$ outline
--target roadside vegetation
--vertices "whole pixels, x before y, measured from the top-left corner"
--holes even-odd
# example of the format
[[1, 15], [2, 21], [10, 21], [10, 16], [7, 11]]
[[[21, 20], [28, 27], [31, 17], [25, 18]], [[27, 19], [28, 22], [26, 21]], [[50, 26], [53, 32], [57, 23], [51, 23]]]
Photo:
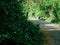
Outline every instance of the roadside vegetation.
[[33, 17], [40, 17], [40, 20], [48, 21], [49, 22], [56, 23], [60, 22], [60, 0], [31, 0], [27, 1], [29, 0], [24, 0], [23, 5], [24, 3], [23, 7], [24, 5], [24, 9], [23, 12], [26, 12], [25, 15], [26, 13], [29, 18], [30, 16]]
[[23, 12], [24, 7], [23, 6], [23, 0], [17, 1], [19, 0], [0, 0], [0, 45], [42, 45], [43, 41], [43, 38], [42, 37], [44, 36], [42, 32], [40, 32], [40, 30], [39, 26], [36, 25], [38, 24], [33, 24], [33, 23], [27, 20], [27, 13], [25, 16], [25, 12]]

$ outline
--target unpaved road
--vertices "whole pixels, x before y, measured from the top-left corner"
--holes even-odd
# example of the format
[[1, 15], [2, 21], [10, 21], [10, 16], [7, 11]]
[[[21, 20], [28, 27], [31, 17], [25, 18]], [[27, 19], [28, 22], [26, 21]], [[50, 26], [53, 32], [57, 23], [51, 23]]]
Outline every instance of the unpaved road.
[[49, 44], [47, 45], [60, 45], [60, 25], [51, 23], [50, 22], [46, 22], [37, 20], [31, 20], [33, 23], [38, 24], [39, 24], [40, 27], [46, 30], [49, 34], [49, 40], [48, 38]]
[[47, 30], [47, 31], [56, 30], [60, 30], [60, 25], [48, 22], [37, 20], [32, 20], [30, 21], [36, 24], [39, 24], [39, 26]]

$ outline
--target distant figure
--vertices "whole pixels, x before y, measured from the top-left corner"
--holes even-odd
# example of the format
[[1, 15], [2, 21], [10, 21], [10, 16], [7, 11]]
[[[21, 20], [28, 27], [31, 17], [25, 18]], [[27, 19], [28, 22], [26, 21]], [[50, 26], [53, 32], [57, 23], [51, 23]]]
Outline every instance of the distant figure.
[[40, 19], [40, 16], [37, 18]]

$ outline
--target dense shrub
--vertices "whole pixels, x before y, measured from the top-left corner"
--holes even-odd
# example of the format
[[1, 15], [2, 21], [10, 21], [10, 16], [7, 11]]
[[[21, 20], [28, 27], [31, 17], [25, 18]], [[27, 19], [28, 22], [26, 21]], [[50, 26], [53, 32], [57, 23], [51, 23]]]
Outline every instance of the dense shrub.
[[26, 17], [25, 17], [23, 12], [22, 14], [22, 9], [23, 9], [21, 1], [20, 0], [20, 4], [17, 0], [0, 0], [0, 45], [12, 45], [10, 44], [14, 45], [18, 45], [16, 44], [21, 45], [40, 45], [42, 40], [41, 36], [42, 36], [39, 30], [39, 27], [29, 21], [27, 21]]

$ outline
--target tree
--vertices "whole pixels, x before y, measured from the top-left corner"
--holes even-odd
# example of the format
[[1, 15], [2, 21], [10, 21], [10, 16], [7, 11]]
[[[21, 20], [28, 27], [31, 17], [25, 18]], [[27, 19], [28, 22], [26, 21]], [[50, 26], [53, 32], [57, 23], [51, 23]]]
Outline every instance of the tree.
[[34, 24], [29, 21], [27, 21], [27, 16], [26, 18], [23, 12], [22, 13], [23, 8], [22, 4], [22, 0], [18, 1], [19, 0], [0, 0], [1, 4], [0, 2], [0, 44], [3, 45], [11, 45], [11, 44], [15, 45], [19, 44], [17, 45], [40, 45], [41, 43], [42, 37], [41, 39], [42, 34], [40, 33], [39, 28], [38, 26]]

